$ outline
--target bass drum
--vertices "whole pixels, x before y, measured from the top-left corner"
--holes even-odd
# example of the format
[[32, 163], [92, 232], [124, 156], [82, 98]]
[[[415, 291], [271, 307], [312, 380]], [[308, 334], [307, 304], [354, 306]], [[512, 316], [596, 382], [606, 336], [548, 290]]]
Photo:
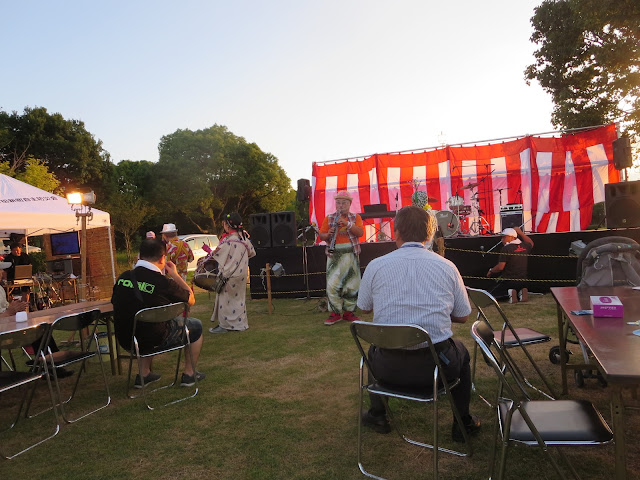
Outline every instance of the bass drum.
[[460, 225], [460, 219], [452, 212], [443, 210], [436, 213], [436, 218], [439, 229], [441, 230], [444, 237], [449, 237], [457, 233], [459, 229]]
[[209, 291], [215, 291], [215, 286], [218, 274], [218, 262], [212, 258], [204, 257], [198, 260], [197, 268], [194, 274], [193, 280], [196, 286]]

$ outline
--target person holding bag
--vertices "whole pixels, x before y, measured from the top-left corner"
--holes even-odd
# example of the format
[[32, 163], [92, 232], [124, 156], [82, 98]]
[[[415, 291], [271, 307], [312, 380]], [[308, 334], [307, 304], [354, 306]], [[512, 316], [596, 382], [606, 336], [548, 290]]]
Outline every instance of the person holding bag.
[[241, 216], [235, 212], [224, 216], [223, 226], [225, 234], [211, 257], [218, 262], [219, 268], [217, 283], [215, 289], [217, 293], [211, 320], [213, 322], [218, 321], [218, 326], [209, 329], [210, 333], [217, 334], [232, 331], [242, 331], [248, 329], [248, 320], [246, 310], [246, 280], [249, 259], [256, 254], [248, 234], [243, 228]]

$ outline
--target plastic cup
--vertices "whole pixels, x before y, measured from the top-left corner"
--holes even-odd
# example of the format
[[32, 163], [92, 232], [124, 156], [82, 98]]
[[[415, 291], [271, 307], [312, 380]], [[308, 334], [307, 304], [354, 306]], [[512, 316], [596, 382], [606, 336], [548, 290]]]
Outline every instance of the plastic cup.
[[27, 312], [22, 311], [20, 312], [16, 312], [15, 317], [16, 322], [25, 322], [29, 319], [28, 318]]

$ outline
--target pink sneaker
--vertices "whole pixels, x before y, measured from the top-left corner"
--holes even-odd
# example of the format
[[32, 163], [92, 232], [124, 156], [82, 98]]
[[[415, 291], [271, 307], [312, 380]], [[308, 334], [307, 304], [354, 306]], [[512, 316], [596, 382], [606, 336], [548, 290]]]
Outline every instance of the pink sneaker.
[[349, 322], [354, 321], [358, 321], [361, 319], [352, 312], [344, 312], [342, 318], [344, 320]]
[[331, 313], [329, 317], [329, 318], [324, 321], [324, 324], [328, 326], [332, 325], [338, 322], [342, 319], [341, 315], [336, 313]]

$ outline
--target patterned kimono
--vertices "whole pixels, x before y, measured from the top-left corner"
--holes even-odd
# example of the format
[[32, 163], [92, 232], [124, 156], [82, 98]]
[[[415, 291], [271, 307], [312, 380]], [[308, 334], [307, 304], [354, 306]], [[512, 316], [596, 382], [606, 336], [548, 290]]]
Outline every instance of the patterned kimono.
[[194, 261], [194, 255], [188, 244], [177, 237], [175, 237], [169, 241], [167, 245], [167, 259], [171, 260], [176, 266], [178, 272], [185, 282], [187, 278], [188, 263]]
[[255, 250], [249, 240], [242, 240], [237, 233], [232, 233], [221, 241], [212, 256], [218, 263], [220, 273], [229, 279], [221, 293], [217, 294], [213, 311], [211, 321], [218, 320], [219, 326], [227, 330], [235, 330], [239, 331], [248, 329], [248, 320], [246, 310], [246, 283], [249, 258], [255, 256]]

